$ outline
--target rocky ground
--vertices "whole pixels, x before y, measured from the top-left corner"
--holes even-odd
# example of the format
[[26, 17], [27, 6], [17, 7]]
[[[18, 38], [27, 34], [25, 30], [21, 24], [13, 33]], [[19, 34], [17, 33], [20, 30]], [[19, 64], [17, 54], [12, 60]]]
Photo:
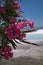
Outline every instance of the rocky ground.
[[28, 57], [24, 56], [26, 57], [21, 57], [14, 59], [7, 61], [9, 60], [5, 61], [1, 61], [0, 64], [1, 65], [43, 65], [43, 59], [36, 59], [29, 57]]
[[39, 41], [41, 42], [35, 42], [40, 45], [38, 46], [36, 46], [24, 44], [22, 45], [18, 44], [17, 49], [15, 51], [13, 48], [14, 55], [12, 60], [2, 60], [0, 61], [0, 65], [43, 65], [43, 41]]

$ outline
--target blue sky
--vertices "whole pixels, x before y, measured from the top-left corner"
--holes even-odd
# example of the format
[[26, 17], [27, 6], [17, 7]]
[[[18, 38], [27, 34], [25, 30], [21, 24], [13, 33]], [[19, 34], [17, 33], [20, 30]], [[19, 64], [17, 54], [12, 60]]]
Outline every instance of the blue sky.
[[[24, 18], [33, 19], [36, 27], [39, 26], [43, 26], [43, 0], [21, 0], [20, 4], [21, 2], [21, 8], [23, 12], [24, 10], [24, 13], [22, 15]], [[27, 36], [27, 40], [43, 40], [43, 34], [30, 34], [28, 35]], [[39, 31], [39, 33], [40, 33], [40, 32]]]
[[43, 0], [17, 0], [22, 2], [20, 2], [20, 3], [22, 11], [24, 11], [23, 15], [22, 13], [23, 18], [33, 19], [34, 20], [35, 26], [43, 26]]
[[24, 18], [33, 19], [35, 24], [35, 26], [40, 26], [38, 25], [43, 26], [43, 0], [21, 0], [21, 8], [24, 12], [22, 15]]

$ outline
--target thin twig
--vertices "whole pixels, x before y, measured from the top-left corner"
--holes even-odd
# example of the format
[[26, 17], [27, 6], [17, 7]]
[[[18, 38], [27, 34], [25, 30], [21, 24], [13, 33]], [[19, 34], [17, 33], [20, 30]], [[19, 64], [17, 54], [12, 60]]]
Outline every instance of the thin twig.
[[19, 40], [22, 42], [29, 44], [38, 46], [39, 45], [31, 42], [30, 42], [23, 40]]
[[38, 31], [34, 29], [32, 30], [21, 30], [22, 33], [27, 33], [36, 31]]

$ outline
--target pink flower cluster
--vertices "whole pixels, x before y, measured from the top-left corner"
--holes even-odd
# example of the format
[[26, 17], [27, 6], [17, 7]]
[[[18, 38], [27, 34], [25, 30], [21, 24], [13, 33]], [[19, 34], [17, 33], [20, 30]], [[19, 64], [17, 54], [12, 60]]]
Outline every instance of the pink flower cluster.
[[25, 37], [27, 35], [23, 33], [22, 34], [20, 30], [26, 26], [28, 25], [29, 26], [32, 28], [34, 26], [34, 22], [32, 20], [28, 20], [22, 19], [24, 20], [18, 20], [17, 22], [16, 18], [11, 18], [10, 20], [11, 24], [9, 25], [5, 25], [4, 29], [5, 31], [5, 35], [6, 33], [9, 40], [14, 39], [21, 39]]
[[30, 26], [32, 29], [34, 26], [34, 21], [32, 20], [22, 19], [24, 20], [18, 20], [17, 27], [18, 28], [20, 29], [25, 27], [26, 26]]
[[[25, 34], [20, 32], [20, 29], [18, 29], [16, 24], [9, 24], [11, 25], [7, 25], [4, 27], [5, 33], [5, 35], [6, 33], [9, 40], [14, 39], [19, 39], [23, 38]], [[21, 36], [22, 36], [22, 37], [21, 38]]]
[[[13, 16], [9, 16], [9, 21], [10, 21], [10, 24], [8, 24], [6, 23], [6, 25], [3, 26], [4, 27], [3, 29], [6, 36], [7, 36], [8, 40], [12, 40], [12, 39], [19, 39], [19, 40], [22, 40], [23, 38], [26, 37], [26, 34], [21, 31], [22, 28], [24, 28], [25, 26], [30, 26], [32, 29], [34, 25], [34, 21], [33, 20], [27, 20], [27, 19], [17, 20], [16, 17], [13, 17]], [[12, 58], [13, 55], [13, 53], [11, 52], [12, 51], [12, 48], [10, 46], [7, 45], [5, 48], [0, 48], [0, 55], [2, 55], [4, 59], [9, 59], [9, 58]], [[20, 16], [20, 14], [22, 13], [22, 11], [20, 11], [20, 4], [16, 0], [11, 0], [10, 3], [13, 7], [16, 12], [17, 15]], [[4, 13], [7, 12], [7, 10], [9, 8], [3, 7], [0, 5], [0, 12]], [[6, 0], [4, 0], [6, 2]], [[12, 17], [10, 18], [10, 17]], [[8, 10], [9, 11], [9, 10]], [[12, 14], [12, 13], [11, 14]], [[2, 16], [3, 16], [3, 15]]]
[[0, 48], [0, 55], [2, 55], [4, 59], [9, 59], [13, 57], [13, 53], [11, 52], [12, 50], [13, 49], [9, 46], [8, 46], [4, 48]]
[[32, 20], [28, 20], [27, 19], [26, 24], [32, 28], [33, 28], [34, 24], [34, 21]]
[[24, 28], [25, 27], [25, 23], [24, 25], [22, 21], [20, 22], [19, 20], [18, 23], [16, 25], [18, 29]]

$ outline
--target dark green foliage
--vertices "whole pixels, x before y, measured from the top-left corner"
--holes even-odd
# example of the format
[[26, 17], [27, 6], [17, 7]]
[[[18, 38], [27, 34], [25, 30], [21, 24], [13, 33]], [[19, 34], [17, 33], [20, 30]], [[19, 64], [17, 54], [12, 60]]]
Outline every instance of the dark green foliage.
[[9, 40], [9, 41], [12, 45], [14, 48], [15, 49], [16, 49], [16, 45], [17, 46], [13, 40]]
[[7, 10], [5, 14], [6, 15], [11, 17], [12, 16], [17, 17], [16, 11], [15, 10], [12, 5], [13, 4], [8, 3], [6, 6]]

